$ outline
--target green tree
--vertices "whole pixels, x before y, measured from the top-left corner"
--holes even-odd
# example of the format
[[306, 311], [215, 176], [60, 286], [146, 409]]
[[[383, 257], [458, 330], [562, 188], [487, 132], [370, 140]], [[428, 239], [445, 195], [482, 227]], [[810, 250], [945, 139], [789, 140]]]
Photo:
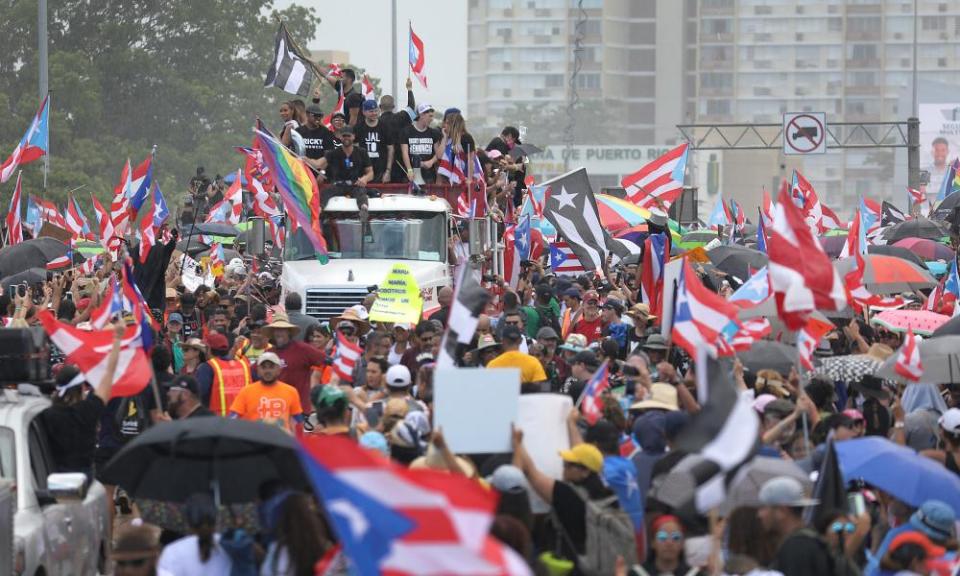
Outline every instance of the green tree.
[[[277, 18], [282, 18], [293, 36], [304, 46], [312, 40], [321, 21], [313, 10], [295, 5], [278, 12], [270, 0], [96, 0], [59, 0], [49, 4], [49, 82], [51, 93], [51, 166], [45, 197], [62, 203], [67, 191], [82, 186], [77, 199], [89, 207], [89, 192], [108, 203], [126, 158], [138, 164], [156, 144], [155, 174], [170, 204], [177, 204], [198, 164], [204, 166], [208, 174], [225, 174], [242, 166], [243, 159], [232, 147], [250, 144], [254, 119], [260, 116], [271, 129], [278, 128], [277, 110], [281, 102], [297, 97], [262, 84], [273, 57]], [[0, 155], [5, 157], [20, 139], [37, 105], [36, 0], [0, 0], [0, 87]], [[24, 167], [24, 193], [42, 193], [42, 161]], [[329, 108], [333, 95], [328, 85], [324, 90], [324, 103]]]

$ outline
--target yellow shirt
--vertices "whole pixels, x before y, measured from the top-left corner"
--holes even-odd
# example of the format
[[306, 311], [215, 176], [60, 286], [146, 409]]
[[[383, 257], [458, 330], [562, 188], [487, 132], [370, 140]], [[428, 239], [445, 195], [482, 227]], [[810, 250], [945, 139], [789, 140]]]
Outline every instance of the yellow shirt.
[[543, 368], [539, 360], [532, 356], [517, 350], [502, 353], [487, 364], [487, 368], [518, 368], [521, 372], [521, 383], [533, 383], [545, 381], [547, 377]]

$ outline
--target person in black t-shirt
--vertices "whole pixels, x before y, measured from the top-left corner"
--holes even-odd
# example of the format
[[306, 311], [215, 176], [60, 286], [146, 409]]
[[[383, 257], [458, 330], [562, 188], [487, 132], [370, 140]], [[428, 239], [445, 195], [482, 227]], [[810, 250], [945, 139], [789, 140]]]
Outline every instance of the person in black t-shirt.
[[75, 365], [64, 366], [57, 375], [57, 385], [53, 397], [53, 404], [38, 415], [46, 434], [56, 472], [83, 472], [92, 475], [97, 438], [97, 425], [112, 392], [113, 378], [116, 369], [125, 326], [122, 321], [114, 325], [114, 337], [103, 378], [90, 393], [90, 386]]
[[364, 119], [354, 128], [356, 141], [360, 147], [366, 149], [374, 170], [374, 181], [387, 183], [391, 180], [389, 167], [394, 163], [394, 150], [392, 145], [394, 140], [393, 133], [390, 129], [379, 117], [379, 109], [375, 100], [365, 100], [362, 107]]
[[356, 75], [355, 71], [349, 68], [341, 69], [341, 74], [339, 78], [329, 74], [327, 78], [334, 90], [338, 92], [342, 91], [344, 98], [344, 107], [346, 123], [350, 126], [355, 126], [360, 117], [360, 109], [364, 99], [362, 95], [357, 89], [355, 84], [356, 80]]
[[406, 182], [405, 168], [402, 163], [402, 152], [399, 140], [407, 126], [411, 124], [415, 115], [416, 103], [412, 88], [412, 81], [409, 77], [406, 82], [407, 98], [407, 106], [395, 112], [396, 104], [394, 97], [390, 95], [381, 96], [380, 105], [381, 113], [380, 122], [389, 128], [394, 136], [393, 144], [395, 161], [391, 165], [391, 182]]
[[418, 106], [418, 115], [416, 121], [404, 131], [400, 140], [403, 158], [403, 162], [408, 180], [414, 181], [414, 168], [419, 168], [421, 177], [425, 183], [432, 183], [436, 181], [437, 167], [439, 160], [439, 143], [441, 139], [440, 131], [430, 127], [434, 114], [434, 109], [431, 105], [423, 103]]
[[305, 148], [305, 155], [307, 163], [314, 168], [319, 169], [319, 162], [325, 154], [336, 147], [337, 140], [333, 132], [321, 124], [323, 113], [319, 105], [311, 104], [307, 109], [307, 123], [295, 129], [302, 135]]
[[356, 198], [362, 221], [366, 220], [367, 202], [367, 195], [365, 187], [373, 177], [373, 168], [366, 150], [354, 145], [355, 141], [354, 129], [349, 126], [343, 126], [337, 133], [342, 143], [342, 147], [327, 153], [324, 159], [325, 179], [334, 185], [325, 187], [321, 194], [321, 207], [325, 208], [328, 201], [331, 197], [341, 195], [352, 195]]
[[503, 155], [498, 159], [498, 166], [509, 174], [509, 181], [514, 184], [514, 192], [513, 197], [515, 206], [519, 206], [522, 199], [522, 193], [525, 186], [524, 182], [526, 177], [525, 167], [522, 154], [514, 158], [510, 156], [510, 152], [517, 146], [521, 144], [519, 130], [512, 126], [507, 126], [502, 131], [499, 137], [494, 138], [486, 147], [486, 151], [497, 150]]

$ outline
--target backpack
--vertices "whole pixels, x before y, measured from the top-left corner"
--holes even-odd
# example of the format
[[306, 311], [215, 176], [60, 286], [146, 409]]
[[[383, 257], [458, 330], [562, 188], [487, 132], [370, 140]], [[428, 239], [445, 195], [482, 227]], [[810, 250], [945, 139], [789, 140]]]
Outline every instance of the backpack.
[[636, 564], [636, 539], [632, 522], [628, 514], [620, 508], [616, 494], [600, 500], [591, 500], [585, 490], [574, 486], [575, 492], [584, 500], [586, 509], [585, 520], [585, 553], [577, 558], [577, 562], [582, 572], [588, 576], [605, 576], [615, 573], [616, 556], [622, 556], [628, 566]]
[[559, 319], [550, 306], [541, 306], [537, 305], [534, 309], [539, 318], [539, 329], [548, 326], [554, 329], [558, 335], [561, 334], [561, 328]]
[[117, 408], [114, 418], [114, 435], [121, 443], [125, 443], [135, 438], [145, 431], [149, 424], [149, 416], [140, 394], [123, 398]]

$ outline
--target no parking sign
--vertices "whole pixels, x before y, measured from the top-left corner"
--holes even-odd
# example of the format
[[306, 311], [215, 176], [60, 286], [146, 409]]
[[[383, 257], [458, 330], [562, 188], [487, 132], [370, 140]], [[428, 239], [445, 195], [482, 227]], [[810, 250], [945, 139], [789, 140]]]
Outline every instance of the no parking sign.
[[783, 154], [788, 155], [826, 154], [826, 133], [825, 112], [807, 112], [805, 113], [784, 113], [783, 118]]

